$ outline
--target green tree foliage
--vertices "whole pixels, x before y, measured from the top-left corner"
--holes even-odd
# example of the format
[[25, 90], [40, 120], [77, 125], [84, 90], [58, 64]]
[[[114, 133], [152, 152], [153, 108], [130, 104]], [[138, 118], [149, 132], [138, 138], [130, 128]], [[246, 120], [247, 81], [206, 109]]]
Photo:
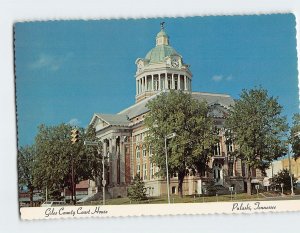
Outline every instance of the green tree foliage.
[[293, 156], [295, 160], [300, 157], [300, 114], [296, 113], [298, 114], [294, 114], [293, 119], [293, 124], [291, 128], [290, 135], [290, 142], [292, 146], [292, 150], [294, 154], [294, 156]]
[[127, 195], [130, 200], [134, 201], [138, 201], [145, 200], [146, 198], [146, 190], [144, 182], [141, 179], [138, 174], [137, 174], [134, 179], [132, 183], [128, 188], [128, 192]]
[[225, 126], [228, 130], [227, 135], [230, 139], [234, 141], [238, 147], [235, 153], [239, 157], [247, 164], [247, 190], [248, 194], [251, 194], [251, 168], [264, 170], [269, 167], [271, 161], [283, 155], [286, 151], [286, 145], [283, 139], [285, 138], [288, 127], [286, 122], [286, 118], [281, 116], [282, 108], [279, 104], [276, 98], [269, 97], [267, 91], [261, 88], [255, 88], [248, 91], [243, 89], [239, 100], [236, 100], [235, 104], [230, 111], [229, 116], [226, 121]]
[[[281, 171], [272, 178], [272, 183], [277, 186], [275, 187], [281, 188], [281, 184], [283, 184], [283, 189], [287, 191], [290, 191], [291, 189], [291, 178], [288, 170], [286, 169], [285, 169]], [[293, 177], [293, 185], [295, 185], [297, 180]]]
[[25, 187], [29, 190], [30, 196], [30, 205], [33, 206], [33, 192], [35, 188], [35, 187], [33, 183], [33, 174], [35, 155], [36, 155], [34, 146], [27, 146], [25, 147], [21, 147], [18, 151], [17, 160], [18, 174], [18, 178], [19, 190], [22, 190], [24, 186]]
[[212, 146], [218, 141], [214, 130], [212, 119], [208, 117], [208, 108], [205, 102], [200, 102], [192, 98], [191, 94], [175, 91], [160, 94], [154, 99], [148, 102], [147, 106], [150, 110], [145, 119], [145, 124], [149, 130], [146, 140], [147, 144], [151, 146], [153, 153], [152, 162], [156, 164], [160, 169], [158, 175], [166, 177], [165, 149], [164, 142], [165, 136], [172, 133], [176, 133], [176, 136], [168, 140], [168, 168], [170, 174], [176, 174], [178, 177], [178, 188], [181, 198], [183, 194], [182, 186], [184, 178], [187, 173], [188, 169], [193, 172], [205, 169], [205, 165], [212, 154]]
[[51, 193], [51, 189], [55, 194], [55, 190], [61, 190], [66, 187], [72, 191], [72, 196], [73, 198], [72, 177], [72, 168], [73, 166], [75, 184], [76, 183], [84, 179], [95, 179], [97, 175], [101, 174], [101, 160], [96, 147], [87, 147], [83, 145], [85, 139], [96, 141], [95, 133], [91, 127], [86, 132], [81, 128], [79, 129], [80, 135], [80, 141], [72, 145], [70, 134], [71, 134], [72, 126], [65, 124], [61, 124], [57, 126], [47, 126], [43, 125], [39, 126], [39, 130], [35, 140], [36, 156], [34, 172], [34, 185], [44, 190], [47, 188]]

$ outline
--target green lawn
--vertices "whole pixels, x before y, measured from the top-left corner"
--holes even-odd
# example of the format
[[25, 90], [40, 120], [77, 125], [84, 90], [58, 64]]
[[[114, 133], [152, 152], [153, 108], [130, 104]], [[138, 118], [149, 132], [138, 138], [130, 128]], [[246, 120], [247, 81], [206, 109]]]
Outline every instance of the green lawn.
[[[261, 195], [258, 198], [255, 194], [250, 196], [245, 193], [241, 193], [241, 194], [232, 195], [232, 200], [230, 195], [212, 196], [201, 197], [197, 196], [183, 196], [185, 197], [181, 198], [178, 196], [171, 196], [171, 203], [192, 203], [219, 202], [238, 201], [251, 200], [255, 200], [262, 199]], [[167, 203], [167, 196], [163, 196], [161, 197], [156, 197], [147, 199], [149, 200], [145, 200], [138, 202], [130, 201], [129, 198], [125, 198], [109, 199], [106, 200], [106, 205], [119, 205], [140, 204], [160, 204]], [[84, 203], [86, 205], [101, 205], [103, 201], [92, 201], [94, 202]]]

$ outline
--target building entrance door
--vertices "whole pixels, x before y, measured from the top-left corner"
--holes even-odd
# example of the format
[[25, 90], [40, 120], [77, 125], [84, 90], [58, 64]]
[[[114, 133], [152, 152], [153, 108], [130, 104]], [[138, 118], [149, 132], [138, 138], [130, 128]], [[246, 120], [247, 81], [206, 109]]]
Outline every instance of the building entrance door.
[[217, 185], [223, 185], [223, 168], [222, 164], [218, 163], [216, 163], [213, 168], [213, 174], [216, 186]]

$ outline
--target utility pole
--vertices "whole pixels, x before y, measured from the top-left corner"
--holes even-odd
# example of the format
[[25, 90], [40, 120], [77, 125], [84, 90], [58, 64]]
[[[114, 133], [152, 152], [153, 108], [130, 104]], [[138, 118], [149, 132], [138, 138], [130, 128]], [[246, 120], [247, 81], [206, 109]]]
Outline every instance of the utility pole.
[[72, 179], [71, 177], [72, 181], [72, 199], [74, 206], [76, 203], [76, 190], [75, 185], [74, 170], [74, 159], [72, 154], [71, 157], [71, 173]]

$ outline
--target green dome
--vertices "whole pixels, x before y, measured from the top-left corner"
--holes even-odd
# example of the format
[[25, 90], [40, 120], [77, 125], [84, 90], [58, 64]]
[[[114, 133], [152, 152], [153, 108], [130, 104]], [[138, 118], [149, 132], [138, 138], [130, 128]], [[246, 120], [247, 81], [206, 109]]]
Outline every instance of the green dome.
[[175, 49], [168, 45], [157, 45], [157, 46], [150, 50], [147, 54], [145, 58], [145, 59], [149, 60], [150, 63], [156, 63], [163, 62], [165, 57], [173, 55], [177, 55], [180, 56], [176, 51]]

